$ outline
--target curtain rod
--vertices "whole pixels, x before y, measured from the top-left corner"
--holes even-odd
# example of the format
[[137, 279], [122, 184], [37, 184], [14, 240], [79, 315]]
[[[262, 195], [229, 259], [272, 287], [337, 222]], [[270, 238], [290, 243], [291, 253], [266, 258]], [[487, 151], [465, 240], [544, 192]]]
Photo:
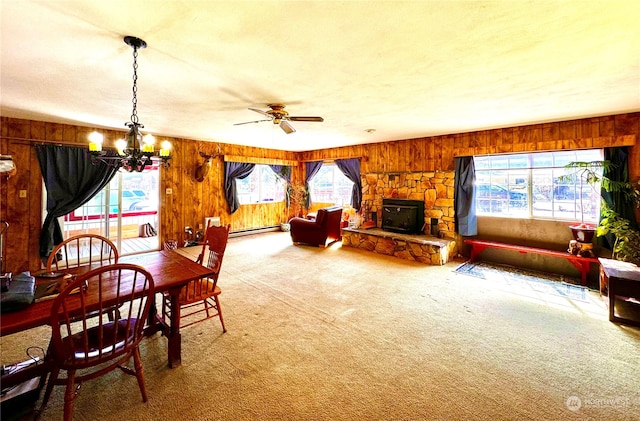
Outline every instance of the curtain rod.
[[1, 139], [6, 139], [18, 144], [32, 145], [39, 144], [51, 144], [63, 146], [75, 146], [88, 147], [88, 142], [86, 145], [82, 143], [75, 143], [69, 142], [40, 139], [22, 138], [2, 136]]
[[[12, 141], [16, 144], [35, 146], [39, 144], [44, 145], [44, 144], [58, 146], [78, 147], [83, 148], [88, 148], [88, 144], [67, 142], [61, 141], [56, 141], [40, 139], [30, 139], [11, 137], [2, 136], [0, 139], [7, 139]], [[116, 147], [103, 147], [103, 150], [111, 150], [116, 151]]]

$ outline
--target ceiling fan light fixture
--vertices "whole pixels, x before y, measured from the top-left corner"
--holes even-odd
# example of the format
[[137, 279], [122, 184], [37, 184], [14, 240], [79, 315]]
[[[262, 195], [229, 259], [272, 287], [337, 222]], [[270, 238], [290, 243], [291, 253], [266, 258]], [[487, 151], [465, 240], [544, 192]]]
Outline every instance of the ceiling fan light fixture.
[[315, 116], [313, 117], [289, 116], [288, 112], [284, 110], [285, 105], [281, 104], [268, 104], [269, 110], [265, 111], [258, 109], [249, 107], [248, 109], [270, 118], [267, 120], [260, 120], [240, 123], [236, 123], [233, 125], [241, 125], [253, 123], [258, 123], [264, 121], [272, 121], [273, 124], [280, 125], [281, 129], [287, 134], [297, 132], [289, 122], [290, 121], [317, 122], [323, 122], [324, 118]]

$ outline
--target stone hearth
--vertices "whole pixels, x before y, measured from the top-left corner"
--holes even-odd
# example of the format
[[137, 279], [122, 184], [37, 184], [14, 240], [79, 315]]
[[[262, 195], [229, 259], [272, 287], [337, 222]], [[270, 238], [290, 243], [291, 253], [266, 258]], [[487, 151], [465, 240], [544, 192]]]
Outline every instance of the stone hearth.
[[349, 228], [343, 228], [342, 233], [342, 245], [362, 249], [380, 254], [393, 256], [403, 259], [433, 265], [443, 265], [454, 258], [457, 252], [456, 241], [424, 235], [410, 235], [390, 232], [375, 228], [366, 230]]

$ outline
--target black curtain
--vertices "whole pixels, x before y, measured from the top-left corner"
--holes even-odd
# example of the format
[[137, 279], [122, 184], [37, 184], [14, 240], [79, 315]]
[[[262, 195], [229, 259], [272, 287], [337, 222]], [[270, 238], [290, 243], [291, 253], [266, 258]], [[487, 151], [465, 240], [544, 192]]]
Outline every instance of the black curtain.
[[309, 209], [311, 205], [311, 197], [309, 183], [318, 172], [323, 164], [323, 161], [314, 161], [310, 162], [306, 162], [305, 188], [308, 193], [306, 196], [306, 200], [305, 209]]
[[360, 175], [360, 158], [354, 158], [352, 159], [347, 159], [335, 160], [335, 164], [349, 180], [353, 182], [351, 202], [352, 207], [358, 212], [361, 206], [362, 196], [362, 185]]
[[[628, 169], [628, 147], [604, 148], [604, 160], [612, 162], [610, 168], [603, 171], [603, 176], [613, 181], [627, 183], [630, 181]], [[632, 228], [639, 228], [635, 216], [635, 206], [632, 199], [622, 191], [607, 191], [603, 188], [601, 191], [601, 195], [607, 206], [613, 210], [621, 217], [628, 220]], [[615, 237], [612, 233], [607, 235], [600, 237], [602, 246], [612, 250], [615, 241]]]
[[463, 236], [470, 236], [477, 235], [477, 221], [475, 205], [475, 191], [474, 187], [475, 181], [475, 171], [473, 157], [468, 156], [466, 157], [455, 157], [455, 180], [454, 203], [455, 222], [456, 232]]
[[252, 172], [256, 164], [232, 162], [225, 162], [224, 186], [225, 188], [225, 197], [230, 209], [230, 214], [232, 214], [238, 209], [240, 205], [237, 193], [236, 179], [244, 179]]
[[87, 148], [50, 145], [36, 145], [36, 153], [47, 192], [46, 216], [42, 229], [40, 239], [40, 257], [46, 259], [54, 246], [63, 241], [63, 234], [57, 219], [75, 210], [87, 202], [103, 189], [116, 174], [118, 167], [110, 166], [103, 162], [92, 163], [92, 158]]

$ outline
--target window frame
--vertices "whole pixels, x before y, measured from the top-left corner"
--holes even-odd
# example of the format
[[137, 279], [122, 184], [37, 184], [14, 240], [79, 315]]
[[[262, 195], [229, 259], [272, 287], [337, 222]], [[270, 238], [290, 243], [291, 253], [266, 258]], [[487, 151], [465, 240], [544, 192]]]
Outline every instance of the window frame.
[[[351, 205], [353, 187], [354, 183], [348, 179], [334, 162], [327, 162], [322, 165], [318, 172], [309, 182], [309, 192], [312, 203], [331, 203], [340, 206]], [[317, 188], [316, 183], [320, 181], [327, 169], [331, 169], [331, 178], [330, 182], [325, 184], [327, 193], [322, 196], [318, 197], [315, 189]], [[336, 183], [338, 190], [343, 190], [339, 193], [336, 193]], [[336, 182], [336, 178], [339, 178], [339, 183]]]
[[[248, 176], [243, 179], [236, 178], [236, 185], [238, 198], [240, 206], [247, 205], [252, 205], [264, 203], [279, 203], [285, 201], [285, 183], [273, 170], [269, 165], [263, 164], [255, 164], [254, 168]], [[266, 179], [273, 179], [274, 186], [266, 186], [264, 183]], [[257, 195], [257, 200], [251, 197]], [[262, 173], [268, 171], [267, 175]], [[270, 193], [273, 196], [269, 197]]]
[[[593, 185], [586, 182], [583, 176], [582, 187], [582, 202], [578, 193], [580, 177], [565, 166], [571, 162], [589, 162], [604, 160], [603, 149], [593, 149], [566, 150], [474, 156], [475, 172], [475, 200], [476, 212], [478, 216], [539, 220], [554, 220], [572, 222], [598, 223], [600, 212], [600, 184]], [[500, 194], [487, 194], [485, 190], [500, 191]], [[588, 213], [582, 215], [583, 207]]]

